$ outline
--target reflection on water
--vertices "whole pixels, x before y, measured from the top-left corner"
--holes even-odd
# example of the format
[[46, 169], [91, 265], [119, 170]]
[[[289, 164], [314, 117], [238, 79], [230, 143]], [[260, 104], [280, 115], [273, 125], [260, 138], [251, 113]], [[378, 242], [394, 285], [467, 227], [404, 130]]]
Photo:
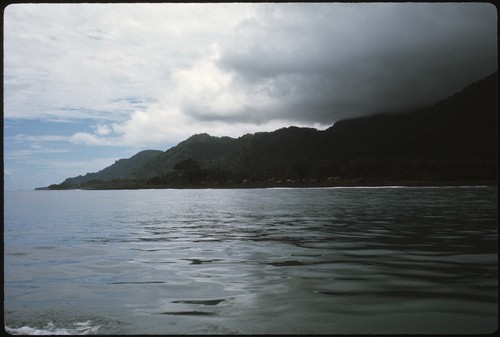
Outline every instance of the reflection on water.
[[[94, 320], [100, 326], [98, 333], [334, 333], [487, 333], [495, 330], [497, 325], [497, 188], [401, 188], [345, 189], [90, 191], [47, 192], [44, 202], [36, 199], [43, 194], [30, 194], [32, 208], [39, 207], [37, 217], [19, 217], [23, 199], [6, 199], [5, 291], [6, 324], [13, 329], [49, 321], [66, 326], [71, 322]], [[61, 212], [47, 214], [49, 199]], [[75, 312], [71, 319], [61, 312]], [[70, 206], [84, 203], [87, 209]]]

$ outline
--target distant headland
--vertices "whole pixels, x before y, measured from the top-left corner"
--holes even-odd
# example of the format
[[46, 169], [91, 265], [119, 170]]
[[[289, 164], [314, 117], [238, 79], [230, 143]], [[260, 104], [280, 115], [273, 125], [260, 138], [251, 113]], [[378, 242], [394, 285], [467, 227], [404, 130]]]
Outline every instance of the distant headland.
[[148, 150], [140, 152], [128, 159], [121, 159], [100, 171], [66, 179], [62, 183], [36, 189], [38, 190], [85, 189], [197, 188], [304, 187], [340, 186], [421, 185], [480, 184], [496, 185], [498, 181], [498, 117], [497, 72], [471, 85], [430, 107], [404, 113], [379, 114], [339, 121], [325, 131], [309, 128], [289, 127], [270, 132], [247, 134], [239, 138], [215, 137], [205, 134], [194, 135], [166, 151]]

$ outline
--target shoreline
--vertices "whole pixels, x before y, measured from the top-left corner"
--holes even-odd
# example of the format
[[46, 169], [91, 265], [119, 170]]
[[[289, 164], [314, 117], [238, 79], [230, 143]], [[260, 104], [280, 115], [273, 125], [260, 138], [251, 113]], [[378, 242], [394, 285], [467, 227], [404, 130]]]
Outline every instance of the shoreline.
[[227, 184], [229, 185], [207, 184], [183, 185], [158, 185], [124, 184], [121, 186], [114, 186], [103, 184], [100, 186], [86, 186], [48, 187], [38, 187], [33, 190], [37, 191], [70, 190], [137, 190], [160, 189], [238, 189], [293, 188], [340, 188], [399, 187], [498, 187], [498, 181], [394, 181], [372, 182], [363, 182], [357, 181], [355, 182], [343, 182], [323, 184], [319, 183], [314, 184], [302, 183], [261, 184], [255, 183]]

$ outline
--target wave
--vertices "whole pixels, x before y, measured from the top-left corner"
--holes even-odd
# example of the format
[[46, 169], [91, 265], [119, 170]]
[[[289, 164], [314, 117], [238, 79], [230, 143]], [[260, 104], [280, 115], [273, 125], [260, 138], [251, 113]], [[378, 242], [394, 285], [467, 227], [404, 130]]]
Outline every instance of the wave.
[[24, 326], [17, 328], [12, 328], [5, 325], [5, 331], [10, 334], [15, 335], [80, 335], [95, 334], [101, 326], [92, 326], [91, 321], [87, 321], [83, 322], [79, 322], [73, 323], [71, 328], [67, 328], [57, 327], [51, 321], [45, 326], [41, 328], [34, 327]]

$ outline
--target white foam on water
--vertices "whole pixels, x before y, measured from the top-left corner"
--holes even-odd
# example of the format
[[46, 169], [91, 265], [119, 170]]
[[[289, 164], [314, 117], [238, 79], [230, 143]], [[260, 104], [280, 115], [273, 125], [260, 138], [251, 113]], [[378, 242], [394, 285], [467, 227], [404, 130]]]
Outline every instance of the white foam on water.
[[83, 322], [77, 322], [72, 324], [73, 326], [69, 328], [65, 328], [57, 327], [51, 321], [45, 326], [41, 328], [34, 327], [24, 326], [17, 328], [12, 328], [5, 325], [5, 331], [10, 334], [15, 335], [83, 335], [92, 334], [96, 333], [100, 326], [92, 326], [90, 321]]

